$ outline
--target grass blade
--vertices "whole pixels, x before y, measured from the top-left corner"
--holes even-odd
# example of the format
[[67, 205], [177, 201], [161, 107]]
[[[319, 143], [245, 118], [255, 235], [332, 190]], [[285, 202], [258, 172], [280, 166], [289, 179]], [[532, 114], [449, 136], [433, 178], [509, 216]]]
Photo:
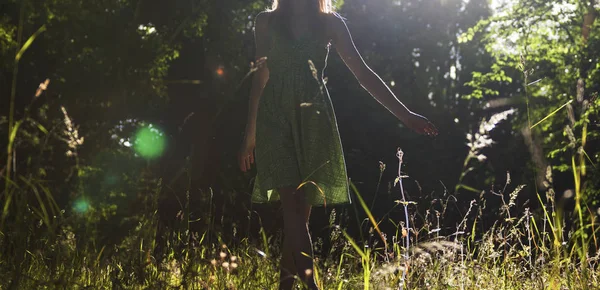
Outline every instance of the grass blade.
[[547, 119], [555, 114], [560, 110], [572, 102], [574, 100], [569, 100], [568, 102], [564, 104], [560, 107], [552, 112], [536, 123], [529, 128], [532, 129]]
[[46, 26], [42, 25], [35, 33], [31, 35], [18, 52], [15, 57], [15, 62], [19, 62], [19, 61], [22, 56], [31, 45], [38, 36], [46, 30]]
[[350, 184], [356, 195], [359, 201], [359, 202], [367, 215], [373, 226], [379, 235], [384, 244], [386, 251], [388, 247], [386, 239], [385, 238], [379, 228], [378, 224], [372, 214], [368, 207], [362, 198], [360, 194], [355, 186], [351, 181]]

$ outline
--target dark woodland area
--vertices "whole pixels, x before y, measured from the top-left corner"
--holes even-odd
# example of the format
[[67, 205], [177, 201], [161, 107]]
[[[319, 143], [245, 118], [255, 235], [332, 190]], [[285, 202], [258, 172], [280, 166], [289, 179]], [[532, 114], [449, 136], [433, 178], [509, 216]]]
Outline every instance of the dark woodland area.
[[[277, 289], [282, 220], [280, 204], [251, 204], [250, 200], [256, 170], [241, 172], [236, 159], [244, 135], [255, 52], [254, 21], [257, 14], [270, 7], [270, 0], [2, 0], [0, 8], [0, 289]], [[326, 69], [327, 87], [334, 105], [351, 186], [352, 204], [313, 208], [310, 225], [315, 251], [315, 277], [321, 289], [591, 289], [600, 289], [598, 230], [600, 211], [600, 100], [600, 1], [486, 0], [333, 0], [337, 12], [342, 15], [364, 60], [407, 107], [428, 117], [440, 132], [434, 138], [413, 133], [369, 95], [332, 48]], [[404, 158], [396, 157], [400, 147]]]

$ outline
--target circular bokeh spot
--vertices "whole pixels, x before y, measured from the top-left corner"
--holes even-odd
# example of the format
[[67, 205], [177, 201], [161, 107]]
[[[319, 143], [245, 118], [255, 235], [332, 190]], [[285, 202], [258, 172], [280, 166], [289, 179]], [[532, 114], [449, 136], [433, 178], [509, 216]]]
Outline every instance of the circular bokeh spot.
[[81, 214], [85, 213], [90, 209], [90, 205], [85, 199], [81, 198], [77, 200], [76, 200], [73, 207], [74, 211]]
[[166, 145], [166, 141], [162, 132], [156, 128], [151, 125], [138, 129], [135, 135], [133, 149], [134, 147], [135, 152], [144, 158], [149, 159], [153, 159], [158, 157], [162, 155], [165, 149]]
[[118, 177], [116, 175], [112, 174], [109, 174], [105, 176], [104, 180], [105, 184], [111, 186], [117, 184], [118, 180]]

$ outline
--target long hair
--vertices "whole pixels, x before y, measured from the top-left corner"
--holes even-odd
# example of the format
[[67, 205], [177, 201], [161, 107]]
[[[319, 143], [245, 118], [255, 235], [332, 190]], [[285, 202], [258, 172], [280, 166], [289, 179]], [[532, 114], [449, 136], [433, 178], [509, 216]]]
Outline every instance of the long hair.
[[323, 25], [322, 20], [317, 20], [316, 16], [320, 13], [331, 13], [336, 14], [333, 9], [332, 0], [274, 0], [270, 11], [277, 12], [275, 18], [276, 18], [275, 22], [279, 23], [280, 28], [291, 38], [292, 34], [289, 21], [292, 8], [291, 1], [309, 1], [310, 9], [314, 12], [312, 17], [315, 17], [314, 21], [311, 21], [311, 25], [314, 30], [318, 30], [317, 28]]
[[[311, 0], [310, 3], [314, 5], [315, 10], [324, 13], [332, 13], [333, 11], [332, 1], [330, 0]], [[272, 5], [271, 10], [275, 10], [280, 9], [286, 12], [288, 12], [291, 7], [290, 2], [296, 0], [273, 0], [273, 4]]]

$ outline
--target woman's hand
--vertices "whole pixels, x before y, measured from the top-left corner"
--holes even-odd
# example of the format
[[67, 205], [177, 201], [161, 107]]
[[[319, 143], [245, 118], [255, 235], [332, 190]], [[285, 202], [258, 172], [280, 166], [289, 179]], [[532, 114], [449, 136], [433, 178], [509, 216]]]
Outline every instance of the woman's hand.
[[241, 171], [245, 172], [249, 170], [251, 166], [254, 162], [254, 151], [256, 144], [254, 137], [245, 137], [238, 154], [238, 160]]
[[[246, 133], [240, 149], [238, 153], [238, 161], [241, 171], [245, 172], [249, 170], [254, 162], [254, 151], [256, 144], [255, 138], [256, 124], [256, 117], [257, 115], [259, 98], [262, 93], [262, 90], [268, 78], [268, 68], [266, 64], [267, 57], [261, 57], [257, 59], [256, 63], [251, 63], [251, 69], [247, 76], [255, 72], [249, 107], [248, 121], [246, 128]], [[266, 78], [264, 72], [263, 68], [266, 68]], [[258, 92], [257, 88], [261, 88]]]
[[438, 132], [437, 128], [426, 118], [422, 116], [415, 113], [410, 112], [407, 116], [401, 119], [402, 121], [407, 127], [420, 134], [423, 134], [429, 136], [437, 136]]

